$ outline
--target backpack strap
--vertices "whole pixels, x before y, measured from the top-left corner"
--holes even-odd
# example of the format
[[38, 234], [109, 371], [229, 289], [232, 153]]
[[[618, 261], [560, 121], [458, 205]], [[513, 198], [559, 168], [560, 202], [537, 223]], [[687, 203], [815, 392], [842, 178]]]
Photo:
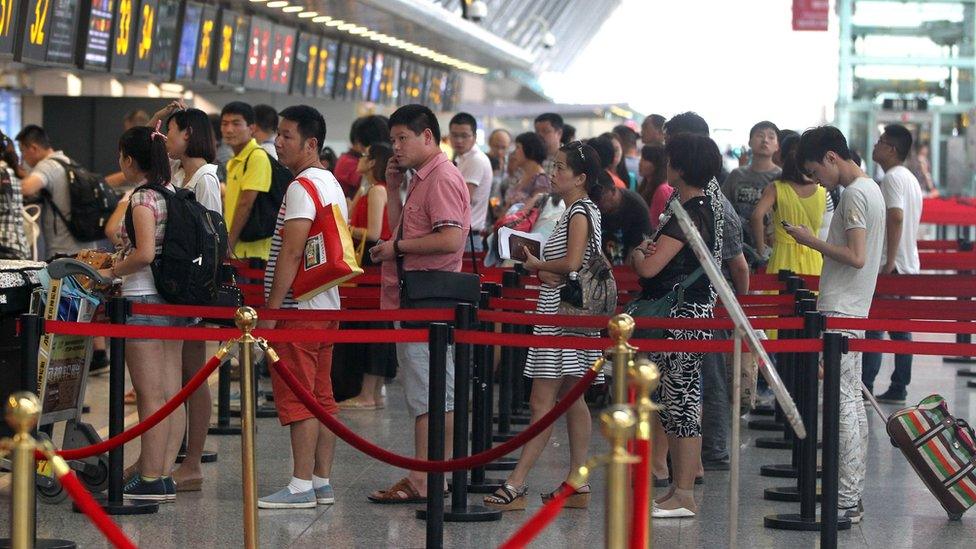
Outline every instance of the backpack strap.
[[[125, 228], [133, 247], [137, 247], [136, 236], [132, 214], [131, 195], [130, 201], [127, 205], [127, 209], [124, 218]], [[168, 200], [172, 194], [174, 196], [176, 195], [163, 186], [156, 184], [146, 183], [133, 190], [132, 197], [138, 192], [145, 190], [152, 190], [158, 192], [164, 200]]]
[[[44, 188], [40, 194], [43, 202], [47, 204], [67, 228], [69, 224], [69, 220], [55, 203], [53, 197], [49, 189]], [[66, 178], [66, 183], [70, 184], [70, 168], [74, 165], [60, 159], [51, 157], [50, 159], [60, 165], [61, 165], [65, 172]], [[70, 189], [66, 189], [69, 194], [70, 197]]]

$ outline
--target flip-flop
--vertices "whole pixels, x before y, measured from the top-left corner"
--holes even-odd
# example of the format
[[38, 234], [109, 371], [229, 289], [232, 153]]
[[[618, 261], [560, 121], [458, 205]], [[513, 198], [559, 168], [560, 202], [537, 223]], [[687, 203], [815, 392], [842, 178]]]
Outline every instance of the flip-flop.
[[[373, 494], [368, 495], [367, 499], [371, 502], [379, 504], [396, 504], [427, 503], [427, 497], [421, 496], [412, 485], [405, 476], [387, 490], [380, 490]], [[448, 497], [449, 491], [444, 491], [444, 497]], [[403, 493], [406, 497], [399, 495]]]
[[357, 410], [368, 411], [380, 409], [376, 404], [368, 405], [353, 399], [348, 399], [338, 403], [339, 409], [350, 410]]

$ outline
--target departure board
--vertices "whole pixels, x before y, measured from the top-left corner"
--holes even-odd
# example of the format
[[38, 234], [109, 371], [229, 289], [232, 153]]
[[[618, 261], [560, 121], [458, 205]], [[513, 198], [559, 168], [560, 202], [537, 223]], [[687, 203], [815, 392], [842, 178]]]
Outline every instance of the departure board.
[[274, 26], [273, 43], [270, 60], [271, 64], [269, 90], [278, 93], [288, 93], [291, 80], [293, 62], [295, 50], [296, 29], [283, 25]]
[[443, 97], [446, 80], [446, 73], [438, 69], [429, 68], [428, 72], [426, 96], [425, 104], [435, 111], [439, 111], [443, 109]]
[[197, 50], [195, 57], [195, 66], [193, 80], [199, 82], [211, 82], [213, 78], [213, 62], [216, 49], [216, 29], [218, 12], [216, 6], [203, 6]]
[[0, 55], [5, 56], [13, 55], [16, 42], [17, 24], [18, 24], [22, 2], [15, 0], [0, 0]]
[[115, 0], [92, 0], [83, 56], [83, 68], [90, 70], [107, 70], [111, 59], [112, 43], [112, 30]]
[[333, 97], [337, 99], [342, 99], [346, 97], [346, 91], [347, 83], [350, 73], [350, 64], [354, 46], [348, 43], [341, 43], [337, 56]]
[[[399, 96], [400, 58], [387, 54], [384, 57], [383, 66], [380, 72], [380, 77], [378, 83], [378, 97], [375, 101], [386, 104], [396, 104]], [[378, 53], [377, 58], [382, 54]]]
[[201, 21], [203, 13], [203, 5], [193, 2], [188, 2], [185, 7], [183, 16], [174, 74], [174, 79], [178, 81], [185, 81], [192, 80], [196, 61], [197, 46], [199, 39]]
[[374, 50], [363, 48], [361, 51], [359, 78], [357, 82], [359, 91], [357, 99], [361, 99], [365, 101], [369, 101], [372, 82], [374, 71]]
[[50, 24], [48, 46], [46, 60], [49, 65], [68, 66], [76, 66], [77, 39], [80, 26], [78, 22], [80, 13], [80, 0], [51, 0]]
[[216, 84], [238, 86], [243, 85], [245, 68], [248, 60], [250, 17], [241, 13], [223, 9], [221, 13], [218, 37], [219, 46], [216, 67]]
[[272, 22], [256, 16], [252, 18], [248, 44], [247, 62], [244, 79], [244, 86], [249, 89], [262, 90], [269, 90], [270, 78], [270, 56], [273, 45], [274, 26]]
[[316, 97], [325, 98], [332, 98], [336, 79], [338, 55], [340, 48], [339, 43], [334, 40], [327, 38], [322, 38], [318, 52], [318, 61], [316, 69], [317, 78], [316, 79], [315, 93]]
[[318, 50], [320, 39], [318, 35], [303, 31], [299, 33], [293, 66], [293, 72], [290, 93], [294, 95], [303, 96], [307, 95], [314, 87], [316, 73], [315, 69], [318, 56]]
[[151, 73], [153, 57], [156, 45], [155, 32], [157, 17], [157, 0], [140, 0], [139, 5], [138, 18], [133, 20], [138, 22], [134, 28], [136, 33], [133, 55], [132, 74], [139, 76], [149, 76]]
[[456, 109], [460, 99], [460, 75], [456, 72], [451, 72], [447, 78], [445, 87], [443, 103], [443, 109], [446, 111], [452, 111]]
[[400, 104], [422, 103], [426, 97], [426, 89], [427, 67], [415, 61], [404, 61], [401, 70], [401, 91], [399, 100]]
[[155, 44], [152, 59], [152, 72], [155, 77], [168, 80], [172, 75], [177, 45], [177, 31], [179, 23], [180, 7], [180, 0], [158, 0], [157, 17], [154, 39]]
[[116, 0], [115, 5], [113, 31], [111, 41], [111, 57], [110, 70], [114, 73], [129, 73], [132, 69], [133, 50], [136, 46], [135, 39], [138, 33], [138, 8], [140, 4], [138, 0]]
[[368, 87], [368, 92], [364, 98], [367, 101], [374, 102], [379, 102], [381, 95], [381, 85], [384, 74], [384, 64], [385, 60], [383, 52], [377, 51], [373, 55], [372, 77], [371, 82]]
[[28, 0], [24, 5], [26, 13], [25, 22], [22, 34], [22, 46], [15, 58], [19, 61], [26, 63], [45, 64], [50, 29], [52, 0]]

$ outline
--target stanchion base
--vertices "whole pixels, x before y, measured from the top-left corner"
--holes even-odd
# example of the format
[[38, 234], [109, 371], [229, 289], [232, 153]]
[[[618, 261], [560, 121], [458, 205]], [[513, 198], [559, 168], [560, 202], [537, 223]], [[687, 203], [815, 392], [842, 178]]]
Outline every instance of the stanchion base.
[[960, 377], [976, 377], [976, 370], [968, 369], [962, 369], [957, 371], [957, 376]]
[[761, 416], [773, 416], [775, 413], [775, 407], [768, 405], [758, 405], [750, 411], [750, 415]]
[[513, 458], [503, 457], [485, 465], [485, 470], [490, 471], [507, 471], [514, 470], [518, 460]]
[[278, 417], [278, 413], [276, 408], [273, 404], [267, 403], [257, 407], [255, 412], [256, 418], [274, 418]]
[[[500, 511], [477, 505], [469, 505], [462, 511], [455, 511], [446, 509], [443, 516], [444, 522], [482, 522], [497, 521], [501, 519], [502, 512]], [[416, 518], [423, 520], [427, 520], [427, 514], [426, 509], [416, 510]]]
[[[813, 519], [804, 519], [798, 514], [776, 514], [764, 516], [764, 527], [773, 529], [803, 531], [819, 531], [821, 528], [820, 514]], [[847, 530], [851, 528], [851, 524], [850, 519], [838, 517], [837, 524], [838, 530]]]
[[976, 363], [976, 358], [961, 356], [957, 357], [943, 357], [943, 362], [949, 363], [960, 364], [971, 364]]
[[[794, 484], [793, 486], [773, 487], [764, 490], [764, 499], [771, 501], [790, 502], [800, 502], [800, 495], [797, 487]], [[816, 486], [816, 501], [821, 501], [821, 491], [820, 486]]]
[[223, 426], [216, 425], [212, 426], [208, 429], [208, 435], [241, 435], [241, 426], [231, 426], [233, 425]]
[[204, 450], [201, 456], [201, 463], [214, 463], [218, 461], [218, 454], [216, 451]]
[[[791, 450], [793, 447], [793, 440], [788, 440], [781, 437], [761, 437], [756, 439], [755, 444], [757, 448], [768, 449], [776, 449]], [[818, 450], [822, 448], [822, 441], [818, 440], [817, 445]]]
[[[38, 538], [33, 545], [34, 549], [76, 549], [77, 545], [75, 542], [61, 539], [44, 539]], [[11, 541], [9, 538], [0, 539], [0, 549], [7, 549], [11, 548]]]
[[[156, 502], [144, 500], [126, 500], [113, 502], [109, 501], [107, 495], [95, 495], [95, 499], [103, 510], [109, 515], [123, 516], [128, 515], [141, 515], [157, 513], [160, 505]], [[76, 514], [82, 511], [76, 506], [72, 504], [72, 509]]]
[[754, 419], [747, 422], [747, 427], [752, 430], [769, 431], [783, 431], [784, 427], [784, 424], [773, 419]]
[[468, 483], [467, 491], [470, 493], [481, 494], [490, 494], [496, 491], [505, 481], [505, 479], [485, 478], [483, 482], [478, 484], [471, 482]]
[[[791, 464], [773, 464], [760, 467], [760, 472], [761, 476], [779, 478], [797, 478], [797, 469]], [[822, 470], [818, 464], [816, 472], [817, 478], [821, 478]]]

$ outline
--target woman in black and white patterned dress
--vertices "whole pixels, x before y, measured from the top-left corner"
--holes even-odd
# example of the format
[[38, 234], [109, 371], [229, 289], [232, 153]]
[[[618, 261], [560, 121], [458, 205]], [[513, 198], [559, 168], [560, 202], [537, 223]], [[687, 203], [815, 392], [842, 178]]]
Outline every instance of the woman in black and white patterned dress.
[[[568, 206], [545, 244], [541, 260], [528, 253], [524, 267], [537, 272], [542, 283], [536, 314], [557, 314], [562, 288], [569, 273], [579, 270], [591, 253], [600, 253], [600, 212], [591, 197], [599, 193], [599, 158], [592, 148], [579, 142], [573, 142], [562, 147], [553, 160], [552, 189]], [[602, 354], [598, 351], [531, 348], [523, 375], [533, 379], [530, 401], [532, 421], [537, 421], [552, 409], [556, 403], [585, 373]], [[551, 433], [551, 426], [523, 447], [518, 463], [502, 487], [484, 500], [486, 505], [501, 510], [525, 509], [526, 503], [526, 477], [548, 443]], [[570, 473], [585, 463], [590, 440], [591, 420], [588, 408], [582, 399], [578, 399], [566, 413], [570, 447]], [[567, 507], [586, 507], [589, 497], [589, 486], [583, 486], [567, 500]], [[538, 336], [561, 336], [564, 330], [558, 327], [537, 325], [532, 333]], [[591, 335], [596, 338], [599, 332], [595, 329]], [[543, 494], [544, 500], [552, 494]]]
[[[700, 353], [651, 353], [651, 359], [659, 366], [661, 373], [659, 417], [667, 437], [673, 471], [671, 488], [666, 495], [656, 500], [652, 514], [655, 518], [675, 518], [696, 516], [698, 510], [693, 490], [701, 452], [701, 367], [704, 355]], [[668, 179], [717, 263], [721, 264], [721, 246], [724, 221], [724, 211], [718, 187], [714, 180], [721, 167], [721, 155], [715, 143], [708, 137], [690, 134], [680, 134], [670, 139], [665, 147], [668, 160]], [[674, 217], [669, 217], [663, 221], [653, 238], [633, 251], [631, 260], [640, 279], [642, 289], [641, 300], [652, 302], [664, 296], [698, 270], [701, 265]], [[706, 275], [702, 273], [686, 288], [683, 302], [675, 304], [669, 313], [671, 318], [711, 318], [716, 296], [715, 291]], [[665, 330], [664, 338], [678, 340], [711, 340], [711, 330]]]

